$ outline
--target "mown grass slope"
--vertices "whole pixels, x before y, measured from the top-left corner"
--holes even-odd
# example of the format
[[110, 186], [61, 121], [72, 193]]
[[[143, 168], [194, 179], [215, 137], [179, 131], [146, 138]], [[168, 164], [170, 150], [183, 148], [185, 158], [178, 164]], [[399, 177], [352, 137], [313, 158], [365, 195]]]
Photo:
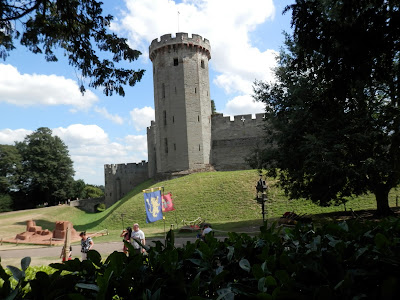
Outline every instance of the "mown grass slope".
[[[234, 231], [238, 228], [251, 225], [260, 226], [262, 221], [261, 207], [255, 200], [255, 186], [259, 178], [257, 171], [253, 170], [246, 171], [214, 172], [197, 173], [171, 180], [155, 183], [150, 180], [139, 185], [111, 207], [100, 213], [86, 213], [76, 208], [63, 205], [61, 206], [44, 208], [0, 214], [0, 238], [8, 238], [17, 233], [25, 231], [26, 220], [34, 219], [37, 225], [50, 230], [54, 229], [54, 223], [58, 220], [66, 220], [71, 221], [77, 231], [96, 232], [105, 229], [109, 230], [115, 238], [122, 228], [138, 222], [147, 234], [161, 234], [164, 230], [164, 225], [168, 231], [172, 223], [176, 229], [183, 225], [182, 220], [191, 221], [200, 217], [213, 224], [215, 228], [227, 231]], [[289, 200], [277, 186], [275, 181], [268, 179], [268, 200], [266, 208], [268, 218], [277, 218], [287, 211], [293, 211], [299, 214], [318, 214], [344, 210], [344, 206], [320, 207], [306, 200]], [[165, 213], [165, 222], [161, 221], [147, 224], [142, 189], [163, 186], [165, 193], [171, 192], [173, 197], [175, 211]], [[366, 195], [350, 200], [347, 205], [347, 209], [360, 210], [376, 208], [374, 195]], [[390, 205], [395, 207], [396, 190], [390, 194]]]

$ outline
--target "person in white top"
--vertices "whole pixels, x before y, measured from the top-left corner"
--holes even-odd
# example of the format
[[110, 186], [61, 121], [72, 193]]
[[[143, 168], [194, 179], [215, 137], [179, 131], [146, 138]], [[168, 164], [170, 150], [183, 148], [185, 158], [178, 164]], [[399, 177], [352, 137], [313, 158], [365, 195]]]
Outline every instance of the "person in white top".
[[139, 229], [139, 224], [137, 223], [136, 222], [133, 226], [133, 230], [131, 236], [131, 242], [133, 246], [133, 247], [138, 254], [144, 253], [145, 251], [145, 249], [138, 243], [136, 242], [139, 241], [144, 247], [145, 243], [145, 235], [143, 231]]
[[205, 223], [203, 229], [203, 231], [201, 235], [203, 238], [207, 235], [206, 234], [211, 232], [212, 230], [211, 226], [209, 225], [211, 224]]

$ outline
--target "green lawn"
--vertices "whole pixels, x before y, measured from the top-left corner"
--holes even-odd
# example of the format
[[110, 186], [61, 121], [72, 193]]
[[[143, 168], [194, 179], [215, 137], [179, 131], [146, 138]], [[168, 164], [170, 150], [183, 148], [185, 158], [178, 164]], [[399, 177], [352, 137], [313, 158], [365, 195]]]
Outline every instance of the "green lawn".
[[[119, 240], [119, 234], [122, 228], [138, 222], [148, 236], [163, 235], [165, 226], [167, 231], [173, 223], [174, 228], [180, 228], [183, 224], [182, 220], [191, 221], [200, 217], [213, 224], [214, 228], [221, 231], [237, 231], [253, 226], [257, 227], [262, 224], [261, 206], [254, 200], [256, 192], [255, 186], [259, 178], [257, 171], [253, 170], [244, 171], [196, 173], [175, 179], [156, 183], [150, 180], [141, 184], [112, 206], [100, 213], [87, 213], [76, 208], [63, 205], [54, 207], [43, 208], [0, 214], [0, 238], [9, 238], [25, 230], [26, 221], [30, 219], [35, 220], [37, 225], [45, 229], [53, 230], [55, 221], [71, 221], [77, 231], [95, 232], [107, 229], [111, 235], [100, 240]], [[276, 187], [276, 182], [272, 180], [267, 180], [269, 188], [268, 193], [268, 201], [266, 205], [267, 217], [274, 220], [287, 211], [293, 211], [299, 214], [318, 214], [344, 210], [344, 206], [320, 207], [306, 200], [288, 200], [281, 189]], [[176, 211], [164, 213], [165, 220], [147, 224], [142, 190], [147, 188], [163, 186], [166, 193], [171, 191]], [[375, 199], [373, 194], [351, 199], [347, 204], [347, 209], [359, 210], [376, 209]], [[390, 195], [390, 206], [395, 206], [396, 191], [392, 191]], [[124, 214], [124, 222], [122, 223], [121, 214]]]

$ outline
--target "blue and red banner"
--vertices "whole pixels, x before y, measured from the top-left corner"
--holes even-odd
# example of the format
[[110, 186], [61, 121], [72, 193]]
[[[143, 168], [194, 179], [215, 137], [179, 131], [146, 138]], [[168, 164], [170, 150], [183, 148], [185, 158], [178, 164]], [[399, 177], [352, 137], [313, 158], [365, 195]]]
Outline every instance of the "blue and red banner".
[[144, 191], [144, 198], [146, 213], [146, 223], [154, 222], [162, 219], [163, 218], [162, 209], [162, 203], [161, 190], [156, 191], [152, 191], [148, 192], [149, 191]]

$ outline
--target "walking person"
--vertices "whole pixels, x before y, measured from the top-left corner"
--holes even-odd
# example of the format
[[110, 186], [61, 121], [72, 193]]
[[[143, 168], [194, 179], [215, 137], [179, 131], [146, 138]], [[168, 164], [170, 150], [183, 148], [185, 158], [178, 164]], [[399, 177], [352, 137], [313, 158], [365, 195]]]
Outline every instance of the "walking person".
[[140, 254], [145, 252], [145, 249], [137, 242], [139, 241], [144, 247], [145, 243], [145, 235], [143, 231], [139, 229], [139, 224], [137, 223], [136, 222], [133, 226], [133, 230], [131, 235], [131, 239], [133, 247], [134, 248], [136, 253]]
[[94, 244], [94, 243], [91, 238], [86, 235], [86, 232], [82, 232], [80, 233], [81, 241], [81, 248], [82, 260], [87, 260], [87, 252], [93, 248]]
[[[132, 234], [132, 229], [131, 227], [127, 227], [121, 234], [120, 237], [123, 237], [123, 241], [127, 241], [129, 242], [131, 238]], [[123, 252], [126, 254], [128, 249], [127, 248], [124, 242], [123, 248]]]

